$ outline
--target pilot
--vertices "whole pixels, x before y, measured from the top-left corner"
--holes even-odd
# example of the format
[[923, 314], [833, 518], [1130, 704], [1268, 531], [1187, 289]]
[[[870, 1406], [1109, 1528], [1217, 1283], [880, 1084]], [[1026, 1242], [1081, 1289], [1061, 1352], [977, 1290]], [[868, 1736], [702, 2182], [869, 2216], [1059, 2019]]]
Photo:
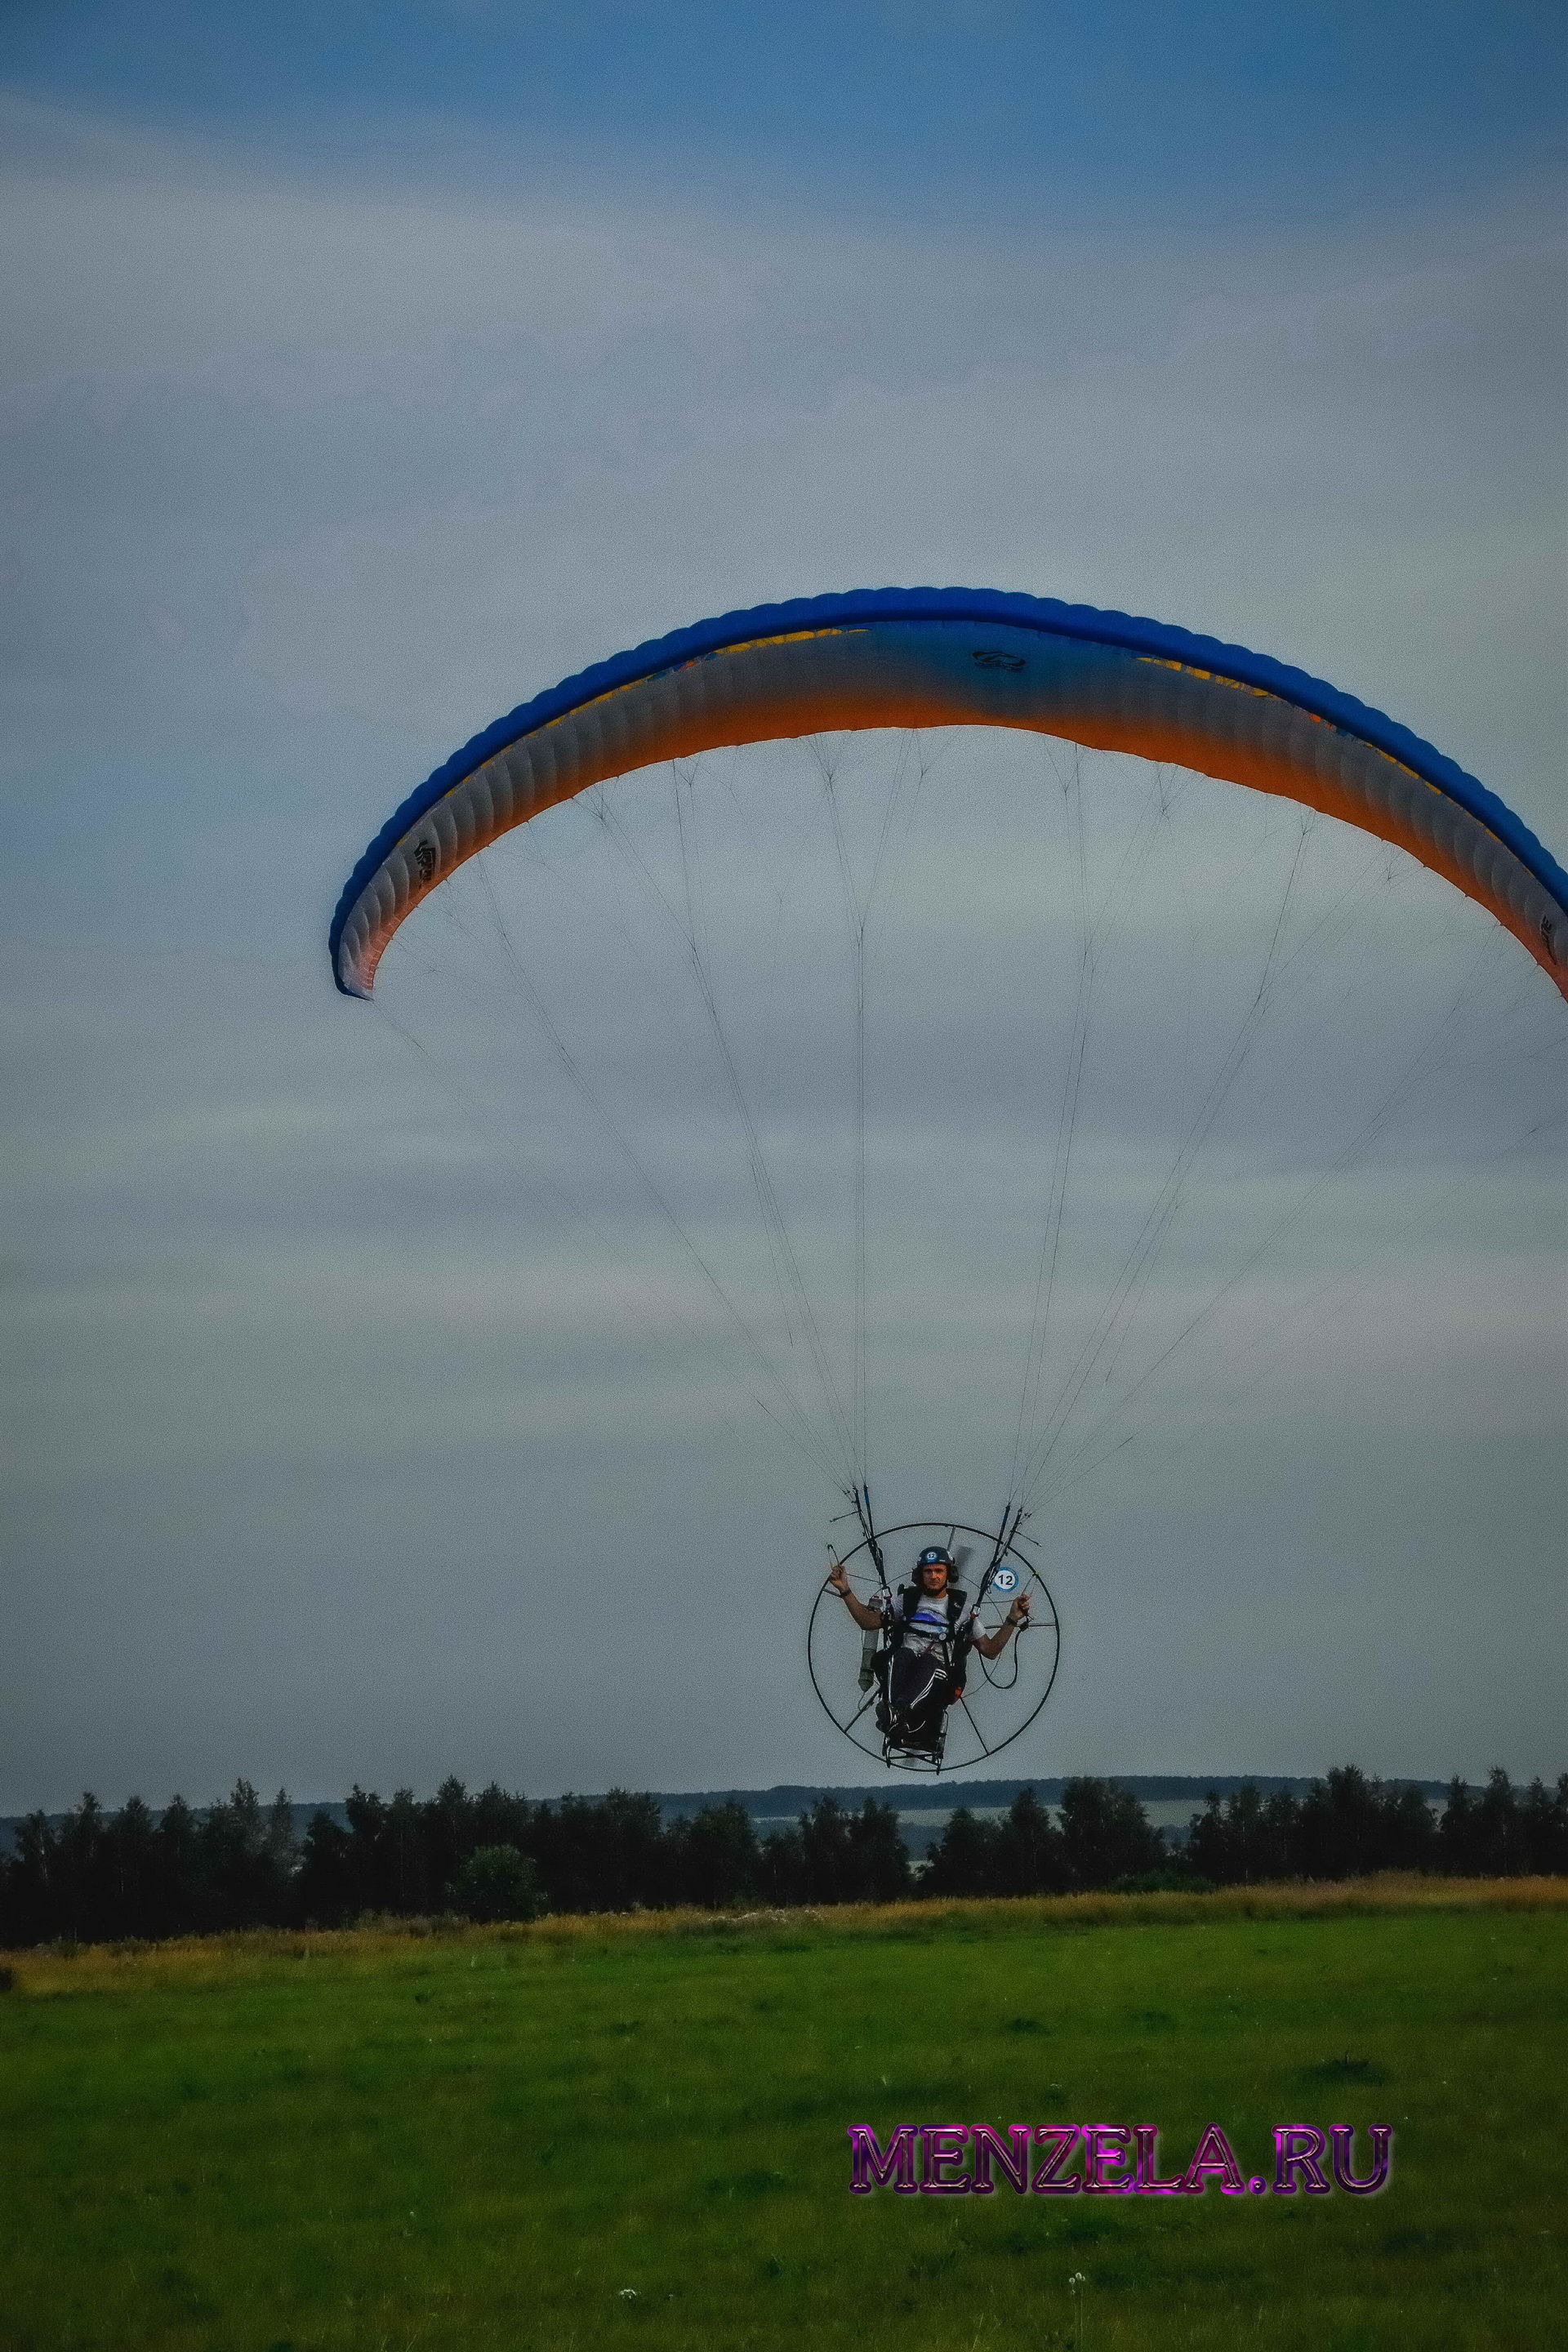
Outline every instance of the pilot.
[[[1000, 1655], [1016, 1628], [1026, 1622], [1030, 1602], [1026, 1592], [1016, 1594], [1001, 1623], [992, 1633], [982, 1632], [966, 1612], [966, 1596], [952, 1582], [954, 1564], [947, 1549], [933, 1545], [921, 1553], [911, 1583], [893, 1597], [887, 1670], [877, 1722], [892, 1746], [940, 1753], [945, 1711], [963, 1695], [967, 1654], [972, 1647], [988, 1661]], [[863, 1631], [881, 1630], [885, 1622], [882, 1600], [863, 1602], [851, 1589], [843, 1562], [834, 1559], [827, 1579]]]

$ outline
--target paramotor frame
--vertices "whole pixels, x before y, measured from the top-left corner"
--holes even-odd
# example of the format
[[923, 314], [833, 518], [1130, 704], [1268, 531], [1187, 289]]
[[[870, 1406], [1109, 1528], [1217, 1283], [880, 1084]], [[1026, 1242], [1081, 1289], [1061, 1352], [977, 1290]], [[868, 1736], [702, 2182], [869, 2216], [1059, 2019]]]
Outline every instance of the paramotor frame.
[[[888, 1580], [878, 1559], [882, 1547], [909, 1535], [952, 1548], [963, 1536], [988, 1549], [991, 1570], [1007, 1567], [1031, 1598], [1030, 1618], [994, 1664], [971, 1652], [972, 1664], [981, 1669], [947, 1713], [949, 1739], [956, 1738], [956, 1752], [947, 1745], [928, 1763], [907, 1750], [891, 1751], [874, 1724], [879, 1686], [867, 1653], [880, 1646], [879, 1636], [850, 1641], [837, 1637], [837, 1621], [848, 1616], [825, 1576], [815, 1600], [807, 1629], [807, 1664], [816, 1696], [836, 1727], [859, 1749], [890, 1769], [932, 1774], [966, 1769], [994, 1757], [1018, 1738], [1037, 1720], [1050, 1695], [1060, 1663], [1060, 1622], [1056, 1603], [1037, 1567], [1018, 1547], [1030, 1539], [949, 1519], [911, 1521], [868, 1533], [841, 1557], [852, 1589], [863, 1601], [874, 1599]], [[1024, 1643], [1028, 1643], [1028, 1675], [1024, 1673]], [[1006, 1695], [1022, 1692], [1009, 1706]]]

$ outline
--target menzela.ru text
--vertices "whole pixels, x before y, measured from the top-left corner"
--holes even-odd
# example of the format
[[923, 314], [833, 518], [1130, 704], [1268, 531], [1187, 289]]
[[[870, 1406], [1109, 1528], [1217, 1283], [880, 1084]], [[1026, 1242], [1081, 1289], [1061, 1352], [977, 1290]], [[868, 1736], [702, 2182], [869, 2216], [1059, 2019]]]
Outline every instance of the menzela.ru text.
[[1388, 2185], [1394, 2131], [1386, 2124], [1368, 2126], [1368, 2168], [1357, 2171], [1352, 2125], [1276, 2126], [1269, 2171], [1246, 2176], [1222, 2127], [1206, 2126], [1185, 2168], [1162, 2173], [1158, 2127], [1108, 2125], [1014, 2125], [1004, 2131], [986, 2125], [897, 2126], [884, 2144], [868, 2124], [847, 2126], [852, 2159], [850, 2192], [861, 2196], [882, 2185], [902, 2194], [990, 2194], [1002, 2185], [1019, 2194], [1069, 2195], [1086, 2192], [1164, 2196], [1202, 2194], [1212, 2179], [1225, 2195], [1329, 2195], [1334, 2189], [1357, 2197], [1375, 2194]]

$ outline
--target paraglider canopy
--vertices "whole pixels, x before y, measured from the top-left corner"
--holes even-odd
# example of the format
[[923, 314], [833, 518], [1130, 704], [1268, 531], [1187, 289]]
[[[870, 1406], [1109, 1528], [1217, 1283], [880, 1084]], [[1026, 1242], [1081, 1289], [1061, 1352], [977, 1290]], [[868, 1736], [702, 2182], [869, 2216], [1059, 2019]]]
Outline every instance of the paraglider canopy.
[[453, 870], [506, 832], [609, 777], [718, 747], [847, 729], [994, 725], [1059, 736], [1089, 747], [1140, 754], [1291, 799], [1397, 845], [1492, 912], [1568, 994], [1568, 877], [1517, 816], [1474, 778], [1387, 716], [1271, 658], [1152, 621], [1001, 591], [944, 589], [855, 591], [730, 614], [641, 646], [569, 679], [500, 719], [458, 752], [396, 811], [353, 869], [329, 934], [334, 977], [345, 994], [369, 996], [381, 954], [407, 913]]

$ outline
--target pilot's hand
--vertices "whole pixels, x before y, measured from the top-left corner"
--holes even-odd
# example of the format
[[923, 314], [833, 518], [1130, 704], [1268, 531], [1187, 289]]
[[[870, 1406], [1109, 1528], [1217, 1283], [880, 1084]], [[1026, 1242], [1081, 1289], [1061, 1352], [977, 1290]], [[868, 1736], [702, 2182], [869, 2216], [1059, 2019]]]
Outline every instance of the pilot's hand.
[[842, 1596], [848, 1589], [848, 1580], [844, 1564], [835, 1558], [830, 1566], [827, 1580], [830, 1586]]
[[1027, 1619], [1031, 1605], [1029, 1593], [1026, 1592], [1017, 1597], [1014, 1601], [1009, 1612], [1009, 1621], [1016, 1624], [1023, 1624]]

